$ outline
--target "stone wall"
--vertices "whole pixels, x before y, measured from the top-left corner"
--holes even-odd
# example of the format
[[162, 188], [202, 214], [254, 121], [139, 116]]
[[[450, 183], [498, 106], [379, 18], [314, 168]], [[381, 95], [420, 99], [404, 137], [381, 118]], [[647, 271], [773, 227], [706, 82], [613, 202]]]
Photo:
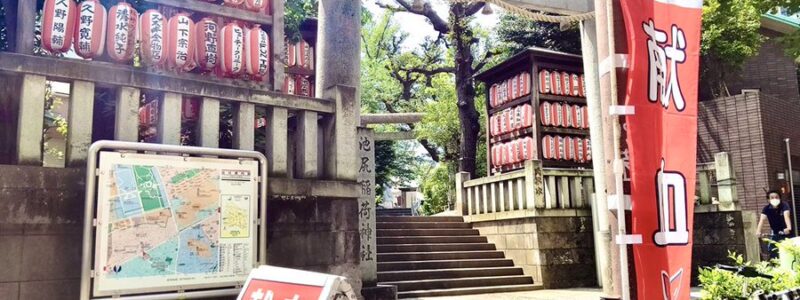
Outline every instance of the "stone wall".
[[[4, 165], [0, 165], [0, 265], [4, 269], [0, 274], [0, 300], [37, 299], [77, 299], [79, 295], [85, 180], [81, 169], [65, 169]], [[355, 291], [360, 291], [361, 285], [358, 263], [359, 236], [356, 198], [346, 198], [273, 196], [268, 202], [268, 263], [272, 265], [336, 274], [348, 277]]]
[[745, 236], [744, 224], [741, 211], [730, 211], [726, 212], [698, 212], [694, 214], [692, 264], [692, 285], [697, 286], [697, 272], [700, 267], [709, 267], [718, 264], [732, 264], [732, 262], [728, 257], [728, 252], [731, 251], [747, 257], [747, 250]]
[[588, 210], [579, 212], [577, 216], [530, 217], [514, 219], [477, 222], [472, 223], [475, 228], [500, 250], [504, 252], [507, 258], [513, 259], [515, 265], [523, 268], [526, 275], [532, 276], [535, 284], [543, 284], [545, 288], [564, 288], [597, 286], [596, 268], [595, 264], [591, 216]]

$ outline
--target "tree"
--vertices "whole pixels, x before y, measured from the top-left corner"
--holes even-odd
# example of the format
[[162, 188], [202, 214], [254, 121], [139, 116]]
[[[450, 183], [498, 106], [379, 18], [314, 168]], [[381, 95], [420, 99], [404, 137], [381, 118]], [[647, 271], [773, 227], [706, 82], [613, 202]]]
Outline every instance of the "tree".
[[[701, 48], [701, 67], [700, 74], [701, 82], [700, 86], [706, 88], [700, 91], [702, 98], [713, 98], [729, 95], [725, 82], [726, 76], [739, 70], [747, 59], [757, 54], [759, 49], [765, 38], [760, 32], [761, 25], [760, 21], [762, 14], [774, 11], [776, 7], [780, 7], [789, 13], [797, 13], [800, 9], [800, 0], [705, 0], [703, 8], [703, 22]], [[780, 38], [786, 48], [787, 55], [800, 58], [800, 30], [794, 33]]]
[[378, 5], [392, 11], [416, 14], [425, 17], [440, 36], [437, 40], [445, 43], [452, 48], [452, 65], [444, 69], [437, 67], [433, 68], [429, 67], [411, 68], [406, 70], [407, 72], [427, 75], [437, 72], [453, 72], [459, 120], [460, 122], [459, 171], [469, 172], [473, 176], [477, 176], [477, 148], [480, 131], [479, 114], [475, 104], [476, 91], [473, 76], [484, 67], [495, 52], [487, 51], [480, 60], [476, 60], [476, 54], [480, 49], [480, 39], [470, 24], [474, 15], [483, 8], [485, 2], [464, 3], [460, 2], [450, 4], [448, 19], [441, 17], [432, 7], [430, 3], [426, 2], [419, 6], [416, 0], [413, 5], [407, 0], [393, 0], [396, 5], [385, 4], [379, 1]]
[[576, 27], [571, 27], [565, 30], [561, 30], [560, 24], [547, 22], [540, 22], [534, 21], [512, 14], [505, 14], [501, 17], [497, 28], [496, 29], [499, 41], [503, 41], [502, 48], [507, 57], [532, 46], [570, 53], [577, 54], [581, 54], [580, 33]]

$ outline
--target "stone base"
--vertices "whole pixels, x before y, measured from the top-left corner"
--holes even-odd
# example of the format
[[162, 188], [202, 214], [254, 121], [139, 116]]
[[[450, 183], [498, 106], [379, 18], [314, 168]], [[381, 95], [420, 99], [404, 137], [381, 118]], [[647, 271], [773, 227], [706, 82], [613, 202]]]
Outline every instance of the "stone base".
[[597, 279], [593, 243], [593, 233], [591, 217], [573, 214], [572, 216], [543, 216], [476, 222], [472, 223], [474, 228], [479, 230], [482, 236], [486, 236], [490, 243], [494, 243], [497, 249], [503, 251], [506, 257], [512, 259], [515, 265], [523, 268], [525, 274], [533, 277], [535, 284], [540, 284], [549, 289], [558, 288], [592, 287], [597, 286]]
[[397, 299], [397, 287], [392, 285], [380, 285], [373, 287], [365, 287], [360, 290], [364, 300], [393, 300]]

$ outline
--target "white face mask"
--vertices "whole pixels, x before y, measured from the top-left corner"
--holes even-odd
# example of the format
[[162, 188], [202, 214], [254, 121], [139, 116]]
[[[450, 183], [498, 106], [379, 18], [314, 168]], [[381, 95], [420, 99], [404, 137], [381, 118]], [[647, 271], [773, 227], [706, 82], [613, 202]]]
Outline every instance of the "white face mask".
[[770, 204], [774, 207], [776, 207], [782, 202], [778, 199], [771, 199], [769, 200]]

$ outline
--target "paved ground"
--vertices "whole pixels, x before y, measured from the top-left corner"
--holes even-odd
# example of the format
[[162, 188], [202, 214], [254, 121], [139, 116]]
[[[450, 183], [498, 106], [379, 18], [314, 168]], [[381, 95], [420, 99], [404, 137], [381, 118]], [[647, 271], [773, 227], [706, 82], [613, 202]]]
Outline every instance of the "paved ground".
[[[557, 299], [580, 300], [598, 300], [601, 294], [602, 289], [592, 288], [577, 288], [573, 289], [545, 290], [523, 292], [503, 293], [462, 296], [436, 297], [416, 298], [419, 300], [483, 300], [487, 299], [500, 300], [548, 300]], [[699, 299], [699, 289], [693, 287], [692, 292], [692, 299]]]

